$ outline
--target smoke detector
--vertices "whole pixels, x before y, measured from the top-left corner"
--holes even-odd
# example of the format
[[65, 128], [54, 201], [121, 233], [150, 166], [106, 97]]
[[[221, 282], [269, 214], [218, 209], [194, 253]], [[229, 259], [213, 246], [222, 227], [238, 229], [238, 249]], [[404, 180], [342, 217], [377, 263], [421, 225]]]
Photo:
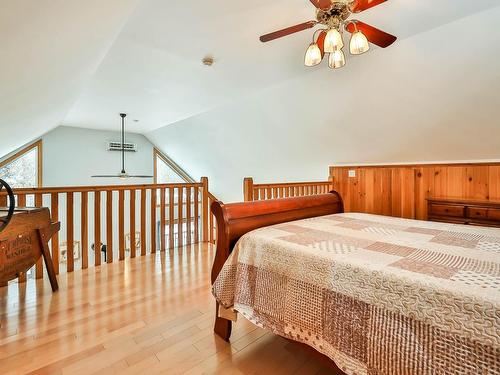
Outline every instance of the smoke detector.
[[214, 58], [211, 56], [207, 56], [202, 59], [202, 63], [206, 66], [212, 66], [214, 62]]

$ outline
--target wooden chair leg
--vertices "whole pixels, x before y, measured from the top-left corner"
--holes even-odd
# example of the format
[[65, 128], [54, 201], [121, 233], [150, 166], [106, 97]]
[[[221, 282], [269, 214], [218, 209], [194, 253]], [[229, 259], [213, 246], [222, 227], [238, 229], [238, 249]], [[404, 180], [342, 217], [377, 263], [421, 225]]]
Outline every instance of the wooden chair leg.
[[56, 275], [49, 248], [48, 247], [48, 241], [51, 236], [49, 236], [42, 230], [38, 229], [38, 233], [39, 241], [45, 263], [51, 286], [53, 292], [58, 291], [58, 284]]

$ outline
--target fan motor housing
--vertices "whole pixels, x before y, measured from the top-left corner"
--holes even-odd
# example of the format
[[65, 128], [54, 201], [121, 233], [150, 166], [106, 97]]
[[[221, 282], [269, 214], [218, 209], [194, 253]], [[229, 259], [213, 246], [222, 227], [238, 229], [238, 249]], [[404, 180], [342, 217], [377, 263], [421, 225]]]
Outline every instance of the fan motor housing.
[[332, 28], [338, 28], [340, 24], [348, 18], [351, 14], [350, 4], [345, 2], [334, 2], [329, 10], [324, 11], [318, 8], [316, 16], [318, 22], [322, 24], [326, 25]]

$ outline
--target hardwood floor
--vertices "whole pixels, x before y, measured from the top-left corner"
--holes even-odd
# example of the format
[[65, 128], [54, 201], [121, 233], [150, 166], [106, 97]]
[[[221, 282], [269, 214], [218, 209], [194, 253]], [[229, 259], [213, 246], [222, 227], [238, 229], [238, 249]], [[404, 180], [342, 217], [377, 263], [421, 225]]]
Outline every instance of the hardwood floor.
[[210, 292], [209, 274], [215, 249], [211, 245], [203, 244], [137, 258], [59, 276], [60, 291], [52, 294], [48, 280], [29, 280], [27, 284], [13, 284], [0, 289], [0, 374], [112, 374], [118, 372], [122, 375], [134, 374], [328, 374], [329, 370], [294, 344], [254, 326], [243, 318], [236, 322], [230, 345], [214, 335], [212, 329], [214, 317], [214, 302]]

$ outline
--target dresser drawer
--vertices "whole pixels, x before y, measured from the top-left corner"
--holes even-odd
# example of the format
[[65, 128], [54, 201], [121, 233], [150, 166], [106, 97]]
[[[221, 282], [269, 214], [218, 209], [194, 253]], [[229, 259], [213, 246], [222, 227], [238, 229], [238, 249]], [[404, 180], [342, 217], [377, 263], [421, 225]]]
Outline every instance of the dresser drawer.
[[429, 207], [429, 215], [436, 216], [445, 216], [460, 217], [464, 217], [465, 215], [465, 207], [463, 206], [450, 205], [440, 204], [430, 204]]
[[467, 211], [467, 216], [472, 219], [494, 220], [496, 220], [500, 221], [500, 209], [490, 208], [468, 208]]

